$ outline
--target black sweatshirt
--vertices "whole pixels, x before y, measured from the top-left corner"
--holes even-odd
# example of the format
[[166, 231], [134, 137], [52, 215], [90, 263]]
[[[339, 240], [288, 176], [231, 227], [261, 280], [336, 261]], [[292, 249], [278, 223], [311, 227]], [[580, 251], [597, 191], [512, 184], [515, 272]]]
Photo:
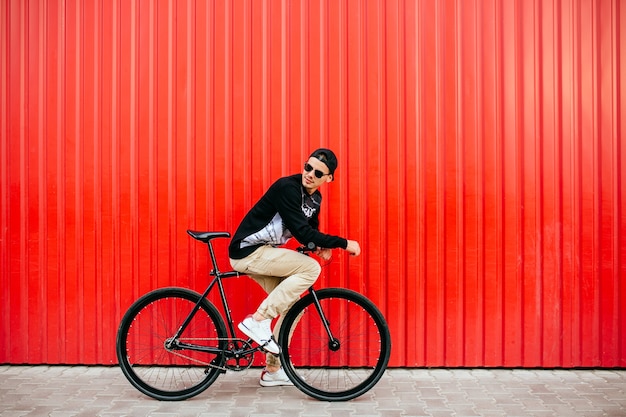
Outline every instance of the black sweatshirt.
[[233, 259], [242, 259], [254, 252], [259, 247], [264, 245], [281, 246], [292, 236], [299, 242], [305, 245], [311, 242], [322, 248], [347, 248], [347, 240], [341, 237], [325, 234], [318, 231], [319, 223], [319, 214], [322, 197], [321, 193], [317, 190], [310, 196], [302, 185], [302, 174], [298, 174], [278, 179], [251, 209], [244, 218], [235, 233], [229, 247], [229, 257]]

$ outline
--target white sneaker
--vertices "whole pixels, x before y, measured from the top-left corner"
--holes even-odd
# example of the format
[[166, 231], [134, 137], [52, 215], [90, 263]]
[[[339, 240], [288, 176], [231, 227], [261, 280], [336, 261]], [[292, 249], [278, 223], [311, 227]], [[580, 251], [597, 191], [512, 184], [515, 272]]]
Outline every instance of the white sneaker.
[[264, 387], [283, 386], [293, 386], [293, 383], [291, 382], [282, 368], [277, 371], [272, 373], [264, 369], [261, 375], [260, 381], [260, 385]]
[[271, 319], [267, 319], [262, 321], [255, 321], [251, 315], [239, 323], [238, 327], [241, 331], [261, 346], [264, 350], [277, 355], [280, 353], [280, 349], [272, 337], [271, 324]]

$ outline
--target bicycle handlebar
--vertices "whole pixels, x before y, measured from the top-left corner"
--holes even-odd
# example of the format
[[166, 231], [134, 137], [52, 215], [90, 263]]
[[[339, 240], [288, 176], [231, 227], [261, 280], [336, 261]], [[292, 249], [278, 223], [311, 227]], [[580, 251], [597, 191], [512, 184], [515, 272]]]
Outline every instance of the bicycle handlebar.
[[315, 243], [311, 242], [308, 243], [308, 244], [301, 246], [297, 248], [297, 251], [301, 253], [312, 252], [316, 250], [317, 250], [317, 246]]

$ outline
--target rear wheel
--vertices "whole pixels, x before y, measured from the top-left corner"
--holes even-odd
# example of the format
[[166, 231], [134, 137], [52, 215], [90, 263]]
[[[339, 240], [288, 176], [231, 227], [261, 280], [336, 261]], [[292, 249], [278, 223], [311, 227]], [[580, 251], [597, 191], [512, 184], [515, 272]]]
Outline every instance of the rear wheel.
[[316, 294], [332, 337], [329, 336], [325, 323], [317, 309], [313, 295], [309, 294], [298, 301], [288, 312], [282, 325], [279, 338], [283, 368], [295, 386], [308, 395], [322, 401], [343, 401], [355, 398], [367, 392], [377, 383], [384, 373], [390, 357], [391, 344], [388, 326], [382, 314], [371, 301], [359, 293], [344, 288], [330, 288], [317, 291]]
[[176, 341], [172, 338], [201, 298], [200, 294], [184, 288], [169, 287], [156, 290], [146, 294], [132, 304], [121, 321], [117, 336], [116, 349], [120, 367], [130, 383], [143, 393], [159, 400], [183, 400], [199, 394], [211, 385], [219, 375], [225, 359], [222, 354], [202, 352], [181, 347], [180, 343], [191, 344], [205, 348], [223, 349], [226, 345], [227, 334], [223, 320], [218, 311], [208, 300], [203, 299], [188, 325]]

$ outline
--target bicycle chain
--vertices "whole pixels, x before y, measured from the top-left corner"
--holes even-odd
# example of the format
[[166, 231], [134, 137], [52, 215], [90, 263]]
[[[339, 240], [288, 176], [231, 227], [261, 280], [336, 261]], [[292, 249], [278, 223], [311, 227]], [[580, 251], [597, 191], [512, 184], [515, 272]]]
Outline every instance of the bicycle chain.
[[[193, 362], [195, 362], [205, 366], [223, 371], [228, 371], [229, 368], [225, 367], [218, 366], [208, 362], [205, 362], [177, 352], [172, 349], [170, 349], [167, 351], [179, 357], [184, 358]], [[220, 338], [185, 338], [184, 341], [225, 341], [230, 342], [237, 341], [245, 343], [249, 345], [250, 344], [242, 339]]]

